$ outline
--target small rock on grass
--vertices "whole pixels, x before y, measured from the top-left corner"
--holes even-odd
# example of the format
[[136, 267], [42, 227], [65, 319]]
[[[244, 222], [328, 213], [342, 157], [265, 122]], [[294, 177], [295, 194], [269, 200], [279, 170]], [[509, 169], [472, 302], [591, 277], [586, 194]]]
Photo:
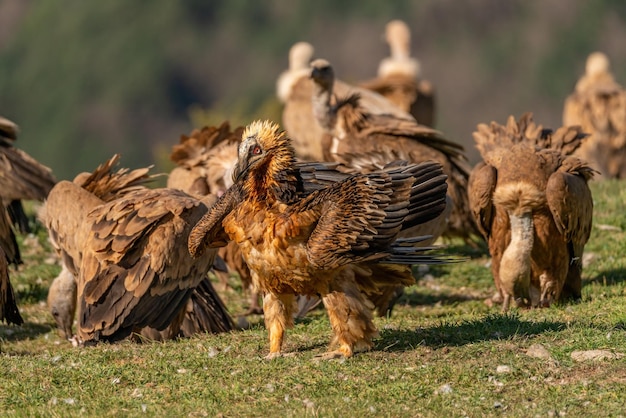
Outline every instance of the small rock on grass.
[[541, 344], [533, 344], [526, 350], [526, 354], [531, 357], [537, 358], [550, 359], [552, 357], [549, 351]]
[[612, 360], [619, 359], [625, 355], [621, 353], [615, 353], [609, 350], [604, 350], [598, 349], [596, 350], [573, 351], [570, 356], [575, 361], [581, 362], [588, 361], [597, 361]]
[[435, 394], [447, 395], [452, 393], [453, 391], [453, 389], [450, 384], [444, 384], [436, 390], [435, 389]]
[[501, 374], [506, 374], [511, 372], [511, 370], [510, 366], [506, 365], [498, 365], [496, 369], [496, 373]]

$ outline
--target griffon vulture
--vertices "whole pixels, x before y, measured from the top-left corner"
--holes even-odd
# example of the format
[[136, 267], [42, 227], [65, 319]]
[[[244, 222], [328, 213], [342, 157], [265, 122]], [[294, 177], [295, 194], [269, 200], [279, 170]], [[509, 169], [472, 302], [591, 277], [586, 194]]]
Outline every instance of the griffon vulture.
[[594, 201], [587, 183], [595, 172], [589, 165], [572, 154], [585, 136], [579, 127], [563, 127], [554, 132], [544, 129], [533, 122], [531, 114], [524, 114], [517, 123], [511, 116], [504, 127], [494, 122], [489, 125], [479, 124], [473, 138], [483, 159], [472, 171], [469, 184], [469, 198], [472, 212], [480, 229], [488, 243], [492, 259], [491, 268], [497, 290], [496, 301], [503, 301], [503, 310], [507, 310], [513, 301], [517, 306], [532, 307], [549, 306], [552, 302], [570, 299], [580, 299], [583, 249], [590, 236]]

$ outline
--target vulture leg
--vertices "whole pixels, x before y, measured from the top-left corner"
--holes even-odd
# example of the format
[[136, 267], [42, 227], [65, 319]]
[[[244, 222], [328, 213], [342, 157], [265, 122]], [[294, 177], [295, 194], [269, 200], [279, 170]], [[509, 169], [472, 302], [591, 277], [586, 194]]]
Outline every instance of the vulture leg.
[[327, 310], [334, 334], [332, 343], [339, 346], [336, 351], [331, 351], [321, 356], [322, 359], [331, 359], [341, 357], [350, 358], [355, 351], [365, 351], [372, 348], [372, 338], [378, 334], [372, 319], [373, 305], [366, 299], [354, 281], [354, 276], [350, 277], [344, 272], [342, 277], [338, 277], [332, 285], [330, 293], [323, 296], [323, 302]]
[[270, 347], [270, 351], [265, 359], [272, 359], [282, 355], [281, 351], [284, 338], [284, 334], [286, 329], [293, 327], [293, 316], [296, 309], [295, 295], [291, 294], [284, 294], [278, 295], [271, 293], [267, 293], [264, 298], [263, 303], [265, 325], [269, 332]]

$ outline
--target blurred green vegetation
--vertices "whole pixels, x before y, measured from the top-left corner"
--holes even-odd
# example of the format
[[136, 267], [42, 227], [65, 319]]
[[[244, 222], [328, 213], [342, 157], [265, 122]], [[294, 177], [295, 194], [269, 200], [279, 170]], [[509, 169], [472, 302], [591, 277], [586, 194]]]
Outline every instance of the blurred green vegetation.
[[203, 124], [230, 120], [233, 125], [245, 124], [256, 118], [280, 119], [280, 106], [274, 95], [275, 78], [286, 68], [289, 46], [302, 39], [314, 43], [317, 56], [328, 58], [335, 65], [339, 78], [352, 82], [374, 77], [379, 60], [388, 53], [381, 36], [386, 22], [399, 17], [412, 26], [414, 55], [421, 60], [425, 76], [437, 86], [439, 128], [451, 138], [466, 145], [470, 158], [474, 151], [470, 135], [478, 122], [504, 121], [506, 116], [534, 110], [537, 121], [551, 127], [560, 123], [562, 103], [583, 71], [585, 57], [598, 48], [611, 57], [617, 81], [626, 82], [626, 51], [619, 41], [626, 36], [626, 7], [618, 0], [526, 1], [477, 0], [472, 3], [443, 0], [381, 2], [376, 0], [322, 0], [315, 2], [220, 0], [191, 0], [176, 2], [160, 0], [89, 2], [64, 1], [0, 0], [0, 23], [13, 22], [0, 30], [0, 114], [17, 122], [22, 130], [17, 145], [54, 170], [59, 179], [70, 178], [80, 171], [90, 170], [116, 152], [122, 154], [122, 164], [130, 168], [157, 163], [157, 170], [169, 170], [168, 153], [180, 136]]

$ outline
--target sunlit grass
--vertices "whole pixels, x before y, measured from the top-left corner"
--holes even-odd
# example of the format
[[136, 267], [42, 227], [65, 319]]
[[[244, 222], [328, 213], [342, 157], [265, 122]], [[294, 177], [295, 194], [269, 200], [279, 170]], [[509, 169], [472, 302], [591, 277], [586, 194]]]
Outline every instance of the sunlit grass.
[[[582, 302], [537, 310], [514, 311], [506, 315], [483, 302], [494, 292], [485, 249], [472, 249], [456, 242], [450, 243], [449, 251], [471, 257], [464, 263], [432, 268], [402, 296], [391, 317], [375, 319], [380, 331], [373, 350], [345, 361], [316, 362], [315, 355], [325, 352], [330, 338], [330, 325], [323, 310], [317, 310], [298, 322], [288, 334], [285, 349], [295, 355], [267, 362], [263, 357], [269, 348], [261, 316], [249, 317], [250, 329], [219, 335], [204, 335], [185, 340], [148, 344], [123, 343], [76, 349], [58, 338], [45, 305], [46, 288], [59, 270], [43, 231], [21, 240], [26, 264], [11, 272], [26, 325], [19, 327], [0, 325], [0, 409], [8, 416], [134, 416], [146, 414], [152, 416], [404, 416], [620, 416], [626, 396], [626, 359], [577, 362], [570, 355], [577, 350], [605, 350], [618, 356], [626, 353], [626, 218], [622, 208], [626, 198], [626, 188], [623, 182], [592, 183], [596, 210], [593, 233], [587, 249]], [[231, 278], [232, 290], [218, 287], [234, 317], [244, 311], [247, 301], [240, 293], [238, 279]], [[536, 357], [532, 350], [540, 344], [548, 355]]]

